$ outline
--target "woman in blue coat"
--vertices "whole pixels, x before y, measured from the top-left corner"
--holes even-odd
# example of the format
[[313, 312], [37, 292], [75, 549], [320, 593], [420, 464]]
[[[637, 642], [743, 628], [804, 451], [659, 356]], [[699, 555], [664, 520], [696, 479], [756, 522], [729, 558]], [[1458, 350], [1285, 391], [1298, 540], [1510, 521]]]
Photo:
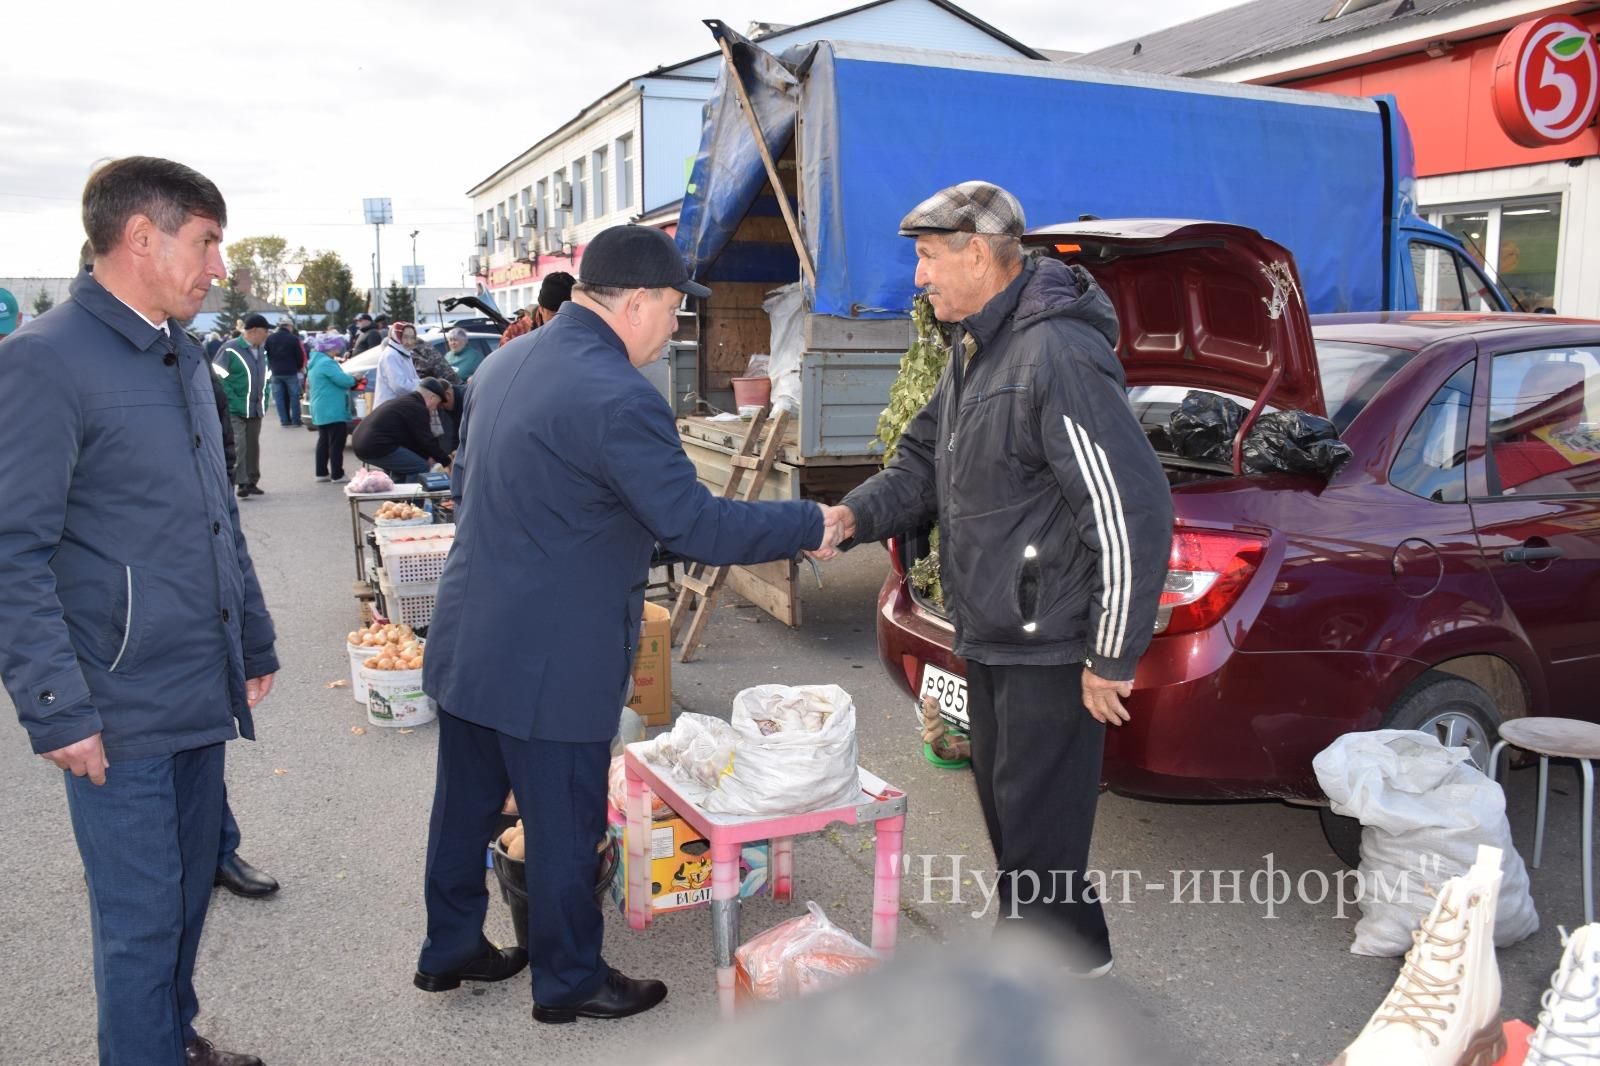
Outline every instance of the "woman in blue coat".
[[345, 443], [349, 433], [353, 407], [352, 391], [357, 381], [342, 369], [324, 345], [324, 340], [339, 341], [338, 337], [319, 339], [308, 369], [312, 421], [318, 433], [315, 455], [315, 474], [318, 481], [341, 482], [345, 480], [343, 465]]

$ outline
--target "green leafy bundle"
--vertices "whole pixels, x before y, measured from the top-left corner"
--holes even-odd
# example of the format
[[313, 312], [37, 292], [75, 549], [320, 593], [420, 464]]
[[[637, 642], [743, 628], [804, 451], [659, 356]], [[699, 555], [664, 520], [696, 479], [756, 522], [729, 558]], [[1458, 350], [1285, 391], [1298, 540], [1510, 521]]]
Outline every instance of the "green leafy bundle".
[[[889, 403], [880, 415], [877, 428], [877, 439], [884, 444], [884, 464], [891, 460], [906, 425], [927, 404], [948, 361], [951, 351], [948, 335], [934, 315], [931, 305], [925, 296], [919, 294], [913, 300], [912, 319], [915, 334], [912, 344], [902, 359], [897, 377], [891, 387]], [[939, 532], [936, 526], [931, 534], [928, 554], [915, 562], [910, 575], [914, 589], [943, 608], [943, 597], [939, 574], [938, 547]]]

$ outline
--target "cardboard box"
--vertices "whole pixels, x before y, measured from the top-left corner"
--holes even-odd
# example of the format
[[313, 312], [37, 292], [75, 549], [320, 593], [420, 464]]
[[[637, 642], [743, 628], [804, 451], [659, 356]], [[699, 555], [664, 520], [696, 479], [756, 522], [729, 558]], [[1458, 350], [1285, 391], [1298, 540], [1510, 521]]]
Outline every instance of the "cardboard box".
[[[652, 822], [650, 826], [650, 875], [653, 911], [658, 914], [708, 904], [712, 897], [712, 873], [709, 843], [681, 818], [674, 816]], [[740, 853], [740, 898], [750, 898], [768, 889], [769, 848], [767, 841], [745, 844]], [[609, 815], [609, 830], [621, 848], [622, 860], [611, 886], [611, 895], [620, 912], [626, 913], [627, 856], [626, 825], [622, 814], [611, 809]]]
[[669, 725], [671, 716], [671, 666], [670, 611], [657, 604], [646, 602], [633, 672], [634, 691], [626, 706], [636, 712], [647, 726]]

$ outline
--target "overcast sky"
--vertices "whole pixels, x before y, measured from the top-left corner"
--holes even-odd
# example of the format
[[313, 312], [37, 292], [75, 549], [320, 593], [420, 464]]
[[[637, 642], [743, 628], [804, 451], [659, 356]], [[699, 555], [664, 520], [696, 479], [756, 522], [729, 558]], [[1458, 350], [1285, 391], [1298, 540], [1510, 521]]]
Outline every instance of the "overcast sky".
[[[627, 0], [607, 4], [485, 1], [454, 5], [431, 0], [278, 0], [269, 4], [182, 4], [70, 0], [64, 3], [8, 3], [0, 86], [0, 276], [63, 276], [71, 273], [83, 235], [77, 209], [83, 181], [96, 160], [131, 154], [163, 155], [185, 162], [217, 181], [229, 204], [228, 239], [275, 233], [310, 249], [335, 249], [352, 266], [359, 288], [370, 284], [373, 230], [361, 222], [362, 197], [389, 196], [396, 220], [382, 232], [385, 284], [411, 259], [411, 230], [430, 285], [459, 285], [472, 236], [465, 190], [632, 75], [711, 51], [714, 43], [699, 19], [716, 17], [741, 30], [752, 20], [794, 24], [855, 6], [855, 0]], [[1083, 52], [1230, 6], [1239, 0], [972, 0], [965, 9], [1033, 47]]]

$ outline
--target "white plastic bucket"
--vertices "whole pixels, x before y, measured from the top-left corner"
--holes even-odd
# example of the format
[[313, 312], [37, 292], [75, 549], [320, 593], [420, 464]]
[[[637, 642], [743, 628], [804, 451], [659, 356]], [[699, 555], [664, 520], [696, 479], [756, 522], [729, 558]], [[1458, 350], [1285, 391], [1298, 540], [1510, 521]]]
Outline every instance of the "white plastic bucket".
[[364, 662], [376, 654], [377, 650], [369, 646], [345, 644], [350, 663], [350, 686], [354, 699], [365, 707], [367, 703], [367, 687], [362, 675]]
[[367, 710], [369, 723], [381, 727], [411, 727], [432, 722], [436, 717], [436, 708], [432, 699], [422, 690], [422, 670], [376, 670], [362, 667], [361, 676], [368, 693]]

